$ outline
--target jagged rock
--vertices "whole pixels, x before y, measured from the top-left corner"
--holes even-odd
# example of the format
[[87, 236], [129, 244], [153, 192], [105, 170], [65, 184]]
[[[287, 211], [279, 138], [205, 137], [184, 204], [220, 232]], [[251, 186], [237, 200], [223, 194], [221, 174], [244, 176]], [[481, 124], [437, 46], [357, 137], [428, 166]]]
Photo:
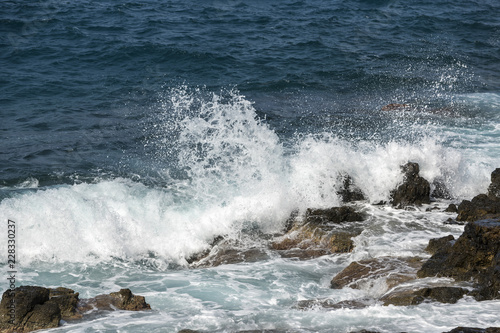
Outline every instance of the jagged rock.
[[114, 292], [109, 294], [99, 295], [93, 298], [81, 300], [78, 304], [78, 311], [84, 313], [93, 310], [104, 310], [111, 311], [119, 309], [119, 310], [138, 311], [151, 309], [149, 304], [147, 304], [143, 296], [134, 295], [129, 289], [122, 289], [118, 292]]
[[271, 248], [280, 251], [281, 256], [290, 257], [309, 258], [334, 253], [340, 253], [351, 252], [354, 246], [352, 238], [360, 234], [362, 230], [353, 226], [350, 230], [340, 229], [336, 225], [348, 222], [362, 221], [365, 218], [350, 207], [342, 206], [344, 207], [335, 207], [328, 209], [308, 209], [303, 220], [294, 220], [293, 225], [286, 234], [274, 240], [271, 244]]
[[491, 182], [488, 188], [488, 194], [480, 194], [474, 197], [471, 201], [465, 200], [458, 206], [458, 212], [457, 221], [474, 221], [482, 219], [500, 218], [500, 168], [496, 168], [491, 175]]
[[455, 242], [452, 246], [442, 248], [423, 264], [422, 268], [417, 273], [418, 277], [440, 276], [441, 277], [451, 277], [459, 281], [468, 281], [472, 279], [476, 282], [476, 290], [471, 293], [477, 300], [500, 299], [500, 219], [496, 220], [485, 220], [470, 222], [465, 226], [464, 232]]
[[455, 239], [453, 235], [449, 235], [444, 237], [432, 239], [430, 240], [428, 245], [425, 250], [426, 251], [432, 254], [445, 250], [452, 246]]
[[406, 281], [415, 279], [417, 270], [421, 267], [421, 258], [400, 258], [384, 257], [353, 262], [333, 278], [331, 282], [331, 288], [338, 289], [346, 287], [357, 289], [363, 286], [369, 285], [381, 280], [385, 283], [386, 290]]
[[29, 332], [35, 330], [53, 328], [58, 327], [61, 319], [68, 320], [81, 319], [83, 312], [98, 308], [110, 310], [119, 309], [136, 311], [150, 309], [149, 305], [145, 303], [145, 299], [141, 296], [134, 296], [129, 289], [123, 289], [116, 293], [112, 293], [108, 295], [102, 295], [93, 299], [80, 301], [78, 298], [79, 294], [70, 289], [60, 287], [55, 289], [51, 289], [35, 286], [22, 286], [12, 290], [8, 290], [3, 294], [0, 306], [0, 332], [4, 333], [17, 332]]
[[425, 301], [435, 301], [443, 303], [455, 303], [465, 295], [469, 291], [464, 288], [444, 286], [442, 287], [428, 287], [416, 290], [407, 290], [390, 292], [382, 297], [381, 300], [385, 306], [390, 305], [402, 306], [417, 305]]
[[475, 197], [470, 201], [466, 200], [462, 201], [458, 207], [458, 212], [457, 221], [474, 221], [482, 219], [495, 218], [500, 217], [500, 200], [493, 200], [489, 198], [486, 194], [480, 194]]
[[346, 203], [354, 201], [360, 201], [366, 199], [363, 193], [360, 188], [355, 185], [351, 177], [347, 175], [340, 175], [342, 183], [342, 188], [337, 191], [337, 194], [342, 198], [342, 202]]
[[41, 287], [31, 286], [21, 286], [12, 290], [8, 290], [3, 293], [2, 300], [0, 304], [0, 330], [3, 332], [27, 332], [40, 329], [57, 327], [61, 316], [58, 306], [54, 304], [48, 304], [49, 296], [49, 289]]
[[419, 176], [419, 167], [418, 163], [410, 162], [401, 167], [404, 174], [404, 180], [402, 184], [398, 186], [395, 190], [391, 192], [391, 204], [399, 208], [403, 208], [412, 205], [430, 204], [430, 185], [428, 181]]

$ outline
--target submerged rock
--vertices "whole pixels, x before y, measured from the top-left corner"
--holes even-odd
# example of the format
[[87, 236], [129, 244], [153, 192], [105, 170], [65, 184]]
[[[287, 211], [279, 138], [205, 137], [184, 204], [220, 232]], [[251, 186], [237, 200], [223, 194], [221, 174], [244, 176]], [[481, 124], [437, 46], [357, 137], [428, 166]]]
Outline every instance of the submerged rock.
[[446, 246], [441, 248], [428, 260], [423, 265], [421, 269], [417, 272], [417, 276], [422, 278], [432, 276], [447, 277], [451, 277], [458, 281], [467, 281], [471, 280], [475, 281], [476, 290], [471, 293], [477, 300], [500, 299], [500, 219], [495, 220], [485, 220], [470, 222], [465, 226], [464, 233], [450, 246]]
[[400, 258], [384, 257], [353, 262], [338, 274], [331, 280], [331, 288], [338, 289], [346, 287], [357, 289], [370, 287], [377, 283], [383, 285], [384, 291], [393, 287], [399, 284], [416, 278], [416, 272], [422, 266], [420, 258]]
[[407, 206], [415, 205], [430, 204], [430, 186], [429, 182], [419, 175], [419, 164], [417, 163], [410, 162], [401, 167], [404, 174], [404, 182], [391, 192], [391, 204], [399, 208], [403, 208]]
[[52, 289], [35, 286], [22, 286], [12, 290], [8, 290], [3, 294], [0, 306], [0, 332], [4, 333], [13, 332], [28, 332], [41, 329], [45, 329], [58, 327], [61, 319], [66, 321], [83, 318], [84, 312], [99, 309], [113, 310], [117, 309], [137, 311], [150, 309], [150, 307], [145, 301], [144, 297], [133, 295], [129, 289], [123, 289], [116, 293], [112, 293], [108, 295], [102, 295], [89, 300], [78, 300], [79, 294], [70, 289], [59, 287], [61, 288]]
[[362, 221], [365, 217], [350, 207], [344, 206], [325, 209], [307, 209], [304, 219], [300, 220], [295, 219], [290, 229], [282, 236], [274, 240], [271, 244], [271, 248], [280, 251], [281, 256], [288, 257], [310, 258], [333, 253], [341, 253], [352, 252], [354, 245], [352, 238], [360, 234], [362, 229], [354, 227], [346, 229], [342, 227], [346, 222]]

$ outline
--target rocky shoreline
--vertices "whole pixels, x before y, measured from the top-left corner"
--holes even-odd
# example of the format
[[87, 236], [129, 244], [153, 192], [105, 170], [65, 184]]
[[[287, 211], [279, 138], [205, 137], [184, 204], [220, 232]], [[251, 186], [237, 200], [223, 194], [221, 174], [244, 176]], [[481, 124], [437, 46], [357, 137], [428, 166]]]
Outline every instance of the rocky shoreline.
[[[491, 173], [491, 183], [485, 193], [464, 201], [457, 206], [451, 205], [445, 211], [458, 214], [456, 218], [445, 222], [464, 224], [464, 232], [457, 240], [452, 235], [430, 240], [426, 250], [431, 256], [427, 260], [417, 257], [410, 258], [384, 257], [352, 262], [343, 270], [332, 278], [330, 288], [359, 288], [378, 281], [385, 285], [385, 290], [371, 299], [350, 300], [337, 303], [327, 299], [314, 299], [297, 302], [294, 307], [306, 311], [313, 308], [333, 309], [346, 308], [363, 308], [373, 304], [388, 306], [409, 306], [429, 302], [455, 303], [464, 297], [472, 297], [477, 301], [500, 300], [500, 167]], [[188, 261], [190, 268], [211, 267], [226, 264], [264, 260], [276, 255], [304, 260], [330, 254], [351, 252], [354, 247], [353, 238], [361, 233], [366, 216], [356, 210], [352, 202], [365, 200], [365, 196], [348, 175], [339, 175], [343, 180], [343, 188], [337, 191], [345, 205], [326, 209], [308, 209], [302, 216], [295, 212], [288, 220], [282, 233], [275, 235], [257, 235], [256, 247], [222, 236], [215, 238], [208, 251], [192, 256]], [[81, 301], [75, 291], [65, 288], [49, 289], [41, 287], [24, 286], [4, 292], [0, 308], [0, 332], [27, 332], [38, 329], [57, 327], [61, 321], [85, 320], [89, 313], [116, 310], [150, 310], [143, 297], [133, 295], [129, 289]], [[428, 181], [419, 175], [419, 164], [410, 162], [402, 166], [403, 182], [392, 191], [389, 204], [398, 209], [430, 203], [433, 198], [446, 197], [448, 190], [441, 184], [435, 184], [433, 193]], [[467, 328], [459, 327], [449, 332], [500, 332], [500, 328]], [[9, 304], [16, 303], [16, 319], [11, 323]], [[437, 282], [430, 277], [444, 277]], [[187, 330], [181, 332], [197, 332]]]

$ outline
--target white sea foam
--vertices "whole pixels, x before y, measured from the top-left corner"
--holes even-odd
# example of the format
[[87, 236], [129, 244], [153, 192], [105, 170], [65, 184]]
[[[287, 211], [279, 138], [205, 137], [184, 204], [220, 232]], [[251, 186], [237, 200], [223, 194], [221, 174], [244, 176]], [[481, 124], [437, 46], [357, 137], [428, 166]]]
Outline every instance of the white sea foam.
[[[336, 192], [342, 184], [341, 174], [349, 174], [366, 195], [371, 203], [388, 200], [390, 192], [403, 178], [399, 167], [408, 161], [420, 163], [421, 175], [431, 182], [438, 180], [444, 183], [456, 198], [468, 198], [487, 189], [492, 165], [481, 162], [481, 155], [471, 158], [460, 149], [444, 146], [440, 138], [428, 136], [416, 143], [389, 141], [381, 142], [364, 141], [353, 143], [337, 137], [333, 128], [330, 133], [280, 138], [266, 122], [258, 118], [252, 104], [235, 91], [221, 96], [214, 94], [208, 98], [202, 94], [181, 90], [170, 93], [170, 101], [165, 104], [164, 114], [156, 116], [156, 128], [166, 133], [155, 132], [156, 147], [173, 150], [167, 154], [159, 153], [157, 157], [176, 157], [176, 168], [187, 177], [172, 180], [172, 186], [164, 188], [152, 187], [121, 178], [93, 183], [40, 188], [30, 192], [21, 192], [0, 202], [0, 220], [13, 219], [18, 223], [19, 246], [18, 251], [20, 263], [27, 264], [34, 260], [88, 262], [120, 258], [134, 260], [150, 256], [168, 262], [184, 263], [189, 256], [206, 248], [213, 238], [219, 235], [236, 235], [244, 226], [253, 225], [267, 232], [279, 231], [289, 214], [295, 209], [304, 210], [309, 207], [326, 207], [340, 205], [340, 199]], [[392, 244], [379, 244], [381, 251], [389, 249]], [[288, 149], [284, 149], [284, 140], [293, 140]], [[6, 239], [0, 239], [0, 246], [5, 243]]]

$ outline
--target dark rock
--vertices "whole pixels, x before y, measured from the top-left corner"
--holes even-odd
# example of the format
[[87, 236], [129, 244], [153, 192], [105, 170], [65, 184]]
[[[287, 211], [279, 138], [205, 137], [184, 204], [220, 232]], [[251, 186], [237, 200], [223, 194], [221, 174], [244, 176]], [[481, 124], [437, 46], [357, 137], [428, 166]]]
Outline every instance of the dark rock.
[[331, 282], [331, 288], [338, 289], [348, 286], [348, 287], [356, 289], [363, 285], [369, 284], [379, 279], [384, 279], [387, 289], [389, 289], [399, 284], [416, 278], [416, 272], [421, 266], [421, 258], [400, 258], [384, 257], [379, 258], [364, 260], [357, 262], [353, 262], [333, 278]]
[[488, 197], [492, 200], [500, 200], [500, 168], [497, 168], [492, 172], [491, 177], [491, 184], [489, 185], [488, 192]]
[[37, 330], [42, 329], [54, 328], [59, 326], [59, 322], [61, 319], [61, 313], [59, 308], [57, 304], [50, 302], [46, 302], [44, 303], [35, 305], [33, 311], [27, 314], [22, 323], [23, 331], [28, 332]]
[[150, 309], [149, 305], [145, 301], [144, 297], [133, 295], [129, 289], [123, 289], [118, 292], [107, 295], [102, 295], [92, 299], [78, 301], [79, 294], [70, 289], [61, 287], [53, 289], [34, 286], [22, 286], [12, 290], [8, 290], [3, 294], [0, 306], [0, 331], [5, 333], [10, 332], [29, 332], [35, 330], [58, 327], [61, 319], [67, 320], [82, 319], [82, 313], [96, 308], [101, 309], [113, 310], [118, 309], [135, 311]]
[[417, 305], [426, 301], [435, 301], [443, 303], [448, 303], [452, 304], [455, 303], [465, 295], [468, 291], [467, 289], [456, 287], [429, 287], [416, 290], [411, 290], [395, 291], [383, 296], [381, 299], [384, 305], [393, 305], [400, 306]]
[[341, 175], [342, 186], [340, 190], [337, 191], [337, 194], [342, 198], [342, 202], [346, 203], [354, 201], [361, 201], [366, 199], [363, 193], [360, 188], [355, 185], [352, 179], [349, 175]]
[[426, 251], [432, 254], [445, 250], [452, 246], [454, 239], [453, 235], [449, 235], [444, 237], [432, 239], [430, 240], [428, 245], [425, 250]]
[[81, 300], [78, 304], [78, 311], [82, 313], [94, 310], [106, 310], [104, 311], [123, 310], [134, 311], [151, 310], [150, 305], [146, 303], [145, 298], [142, 296], [135, 295], [128, 289], [122, 289], [118, 292], [103, 295], [99, 295], [94, 298]]
[[183, 329], [179, 331], [177, 332], [179, 333], [200, 333], [200, 331], [188, 329]]
[[471, 201], [465, 200], [458, 206], [458, 212], [457, 221], [474, 221], [484, 219], [495, 218], [500, 217], [500, 200], [493, 200], [489, 198], [486, 194], [480, 194], [473, 198]]
[[491, 182], [488, 188], [488, 193], [478, 195], [471, 200], [472, 201], [464, 200], [459, 206], [457, 220], [460, 221], [474, 221], [484, 219], [500, 218], [500, 168], [496, 168], [491, 175]]
[[214, 267], [226, 264], [234, 264], [246, 262], [255, 262], [264, 260], [269, 258], [269, 256], [263, 248], [254, 247], [249, 249], [234, 248], [228, 247], [224, 247], [223, 245], [219, 245], [214, 247], [210, 253], [206, 257], [201, 260], [197, 262], [193, 262], [191, 266], [196, 268], [207, 267]]
[[449, 225], [464, 225], [467, 223], [463, 221], [458, 221], [451, 218], [448, 218], [445, 222], [444, 220], [444, 224]]
[[439, 250], [428, 260], [423, 265], [421, 269], [417, 272], [417, 276], [422, 278], [432, 276], [451, 277], [458, 281], [467, 281], [472, 280], [476, 282], [476, 290], [471, 293], [477, 300], [500, 299], [500, 219], [497, 220], [485, 220], [470, 222], [465, 226], [464, 232], [455, 242], [452, 246], [444, 247]]
[[49, 299], [49, 289], [41, 287], [31, 286], [21, 286], [12, 290], [8, 290], [3, 293], [2, 299], [0, 305], [0, 329], [3, 332], [28, 332], [33, 330], [57, 327], [61, 316], [58, 306], [54, 304], [46, 304]]
[[418, 163], [409, 162], [405, 165], [402, 168], [404, 175], [404, 180], [402, 184], [398, 186], [395, 190], [391, 192], [391, 204], [399, 208], [403, 208], [412, 205], [430, 204], [430, 185], [428, 181], [419, 176], [419, 167]]
[[339, 207], [334, 207], [326, 209], [307, 209], [305, 217], [305, 223], [317, 224], [336, 223], [363, 221], [365, 216], [355, 211], [352, 207], [344, 206]]
[[454, 204], [450, 204], [445, 210], [445, 212], [456, 213], [458, 212], [458, 209], [456, 205]]

